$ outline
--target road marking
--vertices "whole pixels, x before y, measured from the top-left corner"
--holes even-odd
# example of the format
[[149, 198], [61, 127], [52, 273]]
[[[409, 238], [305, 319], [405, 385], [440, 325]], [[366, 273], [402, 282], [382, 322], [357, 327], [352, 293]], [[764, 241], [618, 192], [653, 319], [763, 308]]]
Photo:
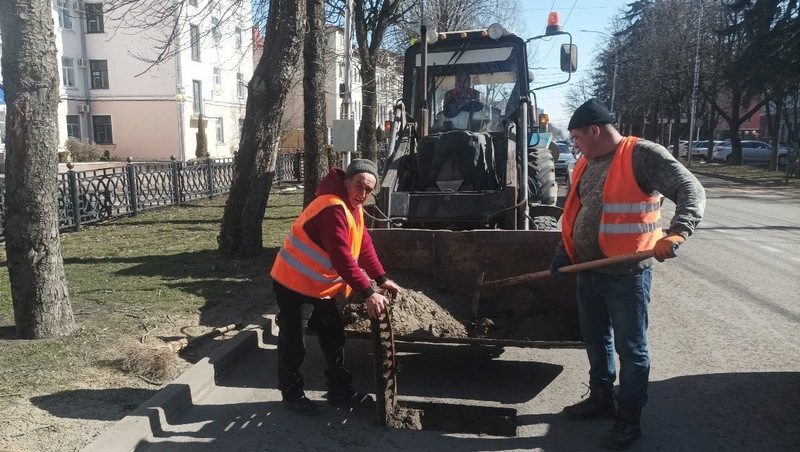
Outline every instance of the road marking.
[[777, 249], [769, 246], [764, 245], [760, 245], [761, 248], [765, 250], [771, 252], [778, 253], [781, 251]]

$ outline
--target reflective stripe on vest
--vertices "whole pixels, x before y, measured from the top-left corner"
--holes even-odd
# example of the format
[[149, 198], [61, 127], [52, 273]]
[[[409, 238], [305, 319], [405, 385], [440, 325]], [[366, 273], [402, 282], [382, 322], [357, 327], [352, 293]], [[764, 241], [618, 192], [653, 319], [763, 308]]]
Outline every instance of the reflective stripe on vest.
[[303, 226], [323, 210], [331, 206], [342, 206], [347, 219], [349, 236], [349, 246], [354, 259], [359, 259], [364, 230], [363, 210], [359, 207], [356, 211], [358, 218], [354, 217], [342, 199], [332, 195], [321, 195], [309, 204], [295, 221], [274, 262], [271, 273], [272, 278], [293, 291], [315, 298], [329, 298], [341, 293], [348, 295], [352, 291], [333, 267], [328, 253], [309, 238]]
[[[625, 137], [618, 146], [609, 168], [603, 190], [603, 203], [599, 227], [598, 240], [600, 248], [607, 257], [651, 249], [663, 235], [660, 225], [661, 196], [652, 196], [642, 191], [637, 182], [633, 170], [633, 153], [638, 137]], [[574, 222], [581, 207], [580, 196], [580, 179], [586, 167], [587, 161], [583, 157], [576, 164], [573, 174], [573, 190], [569, 193], [562, 217], [562, 237], [565, 248], [573, 263], [579, 262], [573, 239]]]

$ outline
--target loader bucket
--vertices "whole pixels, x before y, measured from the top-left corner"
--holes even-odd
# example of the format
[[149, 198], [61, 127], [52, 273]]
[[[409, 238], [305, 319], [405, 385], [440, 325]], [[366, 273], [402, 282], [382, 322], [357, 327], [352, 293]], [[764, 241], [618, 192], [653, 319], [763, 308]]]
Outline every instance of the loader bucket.
[[[575, 279], [573, 275], [561, 281], [549, 279], [508, 287], [481, 290], [477, 312], [470, 309], [480, 273], [485, 273], [484, 280], [489, 281], [547, 269], [561, 234], [557, 231], [525, 231], [483, 230], [461, 231], [409, 229], [371, 229], [370, 233], [377, 253], [391, 278], [393, 272], [411, 272], [423, 282], [449, 294], [458, 294], [465, 305], [459, 315], [469, 311], [464, 324], [478, 324], [489, 321], [494, 326], [487, 332], [475, 327], [466, 338], [430, 337], [425, 341], [456, 343], [478, 343], [549, 348], [582, 346], [578, 325]], [[413, 336], [399, 339], [414, 340]]]

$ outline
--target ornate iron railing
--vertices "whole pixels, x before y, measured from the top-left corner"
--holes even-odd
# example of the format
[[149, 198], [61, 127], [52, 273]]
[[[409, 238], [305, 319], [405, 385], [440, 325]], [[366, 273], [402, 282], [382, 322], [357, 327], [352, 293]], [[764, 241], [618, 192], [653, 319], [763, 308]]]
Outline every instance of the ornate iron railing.
[[[81, 225], [111, 220], [124, 216], [136, 215], [138, 212], [203, 198], [208, 198], [229, 192], [233, 176], [234, 158], [221, 158], [187, 162], [128, 162], [126, 166], [83, 171], [75, 171], [71, 164], [68, 172], [58, 174], [58, 205], [61, 228], [79, 230]], [[302, 153], [278, 154], [274, 182], [303, 181]], [[0, 240], [5, 239], [5, 188], [0, 185]]]

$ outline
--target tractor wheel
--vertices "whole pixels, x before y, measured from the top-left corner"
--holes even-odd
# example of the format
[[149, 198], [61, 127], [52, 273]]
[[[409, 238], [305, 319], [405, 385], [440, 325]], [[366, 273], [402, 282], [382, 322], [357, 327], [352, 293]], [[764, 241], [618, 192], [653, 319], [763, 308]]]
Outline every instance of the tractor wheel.
[[557, 200], [557, 188], [555, 176], [554, 161], [551, 152], [547, 149], [536, 149], [529, 150], [528, 171], [529, 202], [547, 205], [555, 205]]

